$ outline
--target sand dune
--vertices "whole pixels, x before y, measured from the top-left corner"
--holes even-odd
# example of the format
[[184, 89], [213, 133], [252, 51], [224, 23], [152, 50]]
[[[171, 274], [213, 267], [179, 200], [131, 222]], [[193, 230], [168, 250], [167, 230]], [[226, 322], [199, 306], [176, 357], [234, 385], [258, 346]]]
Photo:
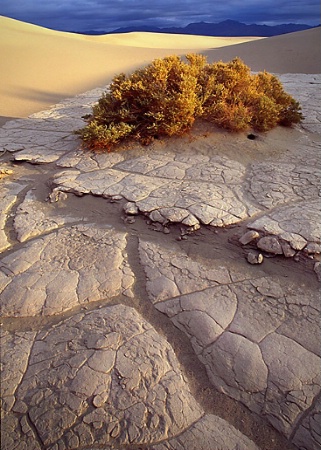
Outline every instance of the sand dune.
[[274, 70], [281, 73], [294, 71], [304, 73], [316, 73], [319, 62], [315, 60], [319, 45], [316, 41], [321, 29], [273, 38], [248, 37], [234, 38], [175, 35], [152, 33], [134, 33], [97, 36], [87, 36], [51, 30], [0, 16], [0, 53], [1, 69], [0, 102], [0, 116], [13, 117], [23, 117], [46, 108], [62, 99], [108, 83], [119, 72], [130, 72], [156, 58], [172, 54], [182, 55], [191, 52], [206, 53], [210, 59], [230, 59], [235, 56], [240, 56], [255, 70]]
[[105, 42], [111, 44], [127, 46], [133, 47], [173, 49], [192, 49], [217, 48], [253, 41], [266, 38], [258, 37], [223, 37], [201, 36], [194, 36], [190, 35], [158, 33], [142, 32], [132, 32], [130, 33], [115, 34], [99, 36], [94, 37], [101, 42]]
[[61, 99], [109, 83], [113, 76], [120, 72], [129, 72], [157, 58], [172, 54], [184, 54], [190, 51], [200, 51], [242, 41], [253, 40], [253, 38], [215, 38], [209, 37], [175, 36], [152, 33], [135, 33], [98, 36], [87, 36], [50, 30], [3, 17], [0, 20], [0, 49], [2, 82], [0, 88], [0, 116], [23, 117], [52, 105]]
[[321, 73], [321, 27], [309, 30], [272, 37], [254, 42], [249, 42], [216, 49], [205, 52], [209, 61], [218, 60], [228, 61], [237, 56], [250, 66], [253, 71], [257, 71], [266, 70], [271, 72], [280, 74], [289, 73], [304, 73], [308, 74]]

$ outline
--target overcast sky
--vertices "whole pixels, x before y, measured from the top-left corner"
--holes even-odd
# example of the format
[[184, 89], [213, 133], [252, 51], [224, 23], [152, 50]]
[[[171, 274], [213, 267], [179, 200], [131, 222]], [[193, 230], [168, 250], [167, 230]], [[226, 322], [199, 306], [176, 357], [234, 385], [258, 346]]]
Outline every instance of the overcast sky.
[[272, 25], [284, 23], [302, 23], [310, 25], [316, 25], [320, 23], [320, 0], [0, 0], [0, 15], [58, 30], [71, 31], [102, 30], [111, 31], [120, 27], [150, 25], [162, 27], [173, 26], [184, 26], [192, 22], [218, 22], [228, 19], [235, 20], [249, 24], [254, 23]]

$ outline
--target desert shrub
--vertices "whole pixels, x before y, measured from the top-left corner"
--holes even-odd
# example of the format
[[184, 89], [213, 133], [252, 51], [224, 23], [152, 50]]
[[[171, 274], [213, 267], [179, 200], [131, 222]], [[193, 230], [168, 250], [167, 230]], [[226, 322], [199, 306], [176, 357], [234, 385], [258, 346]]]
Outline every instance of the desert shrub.
[[254, 76], [253, 81], [255, 93], [250, 101], [252, 109], [252, 114], [253, 118], [252, 122], [252, 126], [259, 131], [266, 131], [278, 125], [290, 126], [301, 121], [303, 117], [300, 111], [301, 109], [299, 103], [293, 99], [290, 95], [285, 92], [279, 79], [275, 76], [266, 72], [262, 72]]
[[155, 137], [180, 135], [191, 129], [195, 119], [203, 119], [231, 131], [240, 131], [252, 128], [261, 131], [266, 131], [278, 125], [290, 126], [303, 120], [299, 103], [286, 93], [277, 77], [266, 72], [252, 75], [250, 69], [238, 57], [228, 63], [218, 62], [209, 64], [204, 56], [190, 53], [184, 60], [177, 56], [171, 56], [156, 60], [146, 67], [135, 71], [130, 75], [120, 74], [114, 77], [109, 89], [96, 104], [86, 126], [76, 132], [90, 149], [103, 149], [110, 150], [121, 141], [134, 138], [144, 144], [149, 144]]

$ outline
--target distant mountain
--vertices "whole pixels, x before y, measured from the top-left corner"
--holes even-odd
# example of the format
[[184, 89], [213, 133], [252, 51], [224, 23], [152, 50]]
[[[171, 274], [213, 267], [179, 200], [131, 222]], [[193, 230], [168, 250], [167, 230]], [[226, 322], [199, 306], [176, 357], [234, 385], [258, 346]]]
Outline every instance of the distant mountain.
[[205, 22], [191, 23], [184, 27], [179, 27], [161, 28], [148, 26], [119, 28], [108, 33], [92, 31], [83, 32], [83, 34], [109, 34], [135, 32], [155, 32], [160, 33], [183, 34], [192, 35], [215, 36], [236, 37], [245, 36], [256, 36], [267, 37], [311, 29], [311, 26], [303, 24], [294, 24], [292, 23], [273, 26], [252, 24], [248, 25], [234, 20], [227, 20], [219, 23], [207, 23]]

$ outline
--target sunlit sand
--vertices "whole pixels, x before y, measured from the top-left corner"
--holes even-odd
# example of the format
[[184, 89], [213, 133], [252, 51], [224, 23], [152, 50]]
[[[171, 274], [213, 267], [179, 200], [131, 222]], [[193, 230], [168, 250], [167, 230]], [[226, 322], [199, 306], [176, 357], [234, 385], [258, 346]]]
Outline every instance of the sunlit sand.
[[55, 31], [0, 16], [0, 49], [1, 67], [0, 104], [0, 116], [13, 117], [25, 117], [58, 102], [64, 98], [72, 96], [96, 87], [107, 85], [115, 75], [121, 72], [129, 73], [137, 68], [147, 64], [156, 58], [174, 54], [183, 55], [189, 52], [205, 53], [209, 60], [229, 60], [238, 55], [254, 70], [267, 70], [279, 73], [295, 72], [302, 73], [313, 73], [320, 72], [320, 28], [271, 38], [249, 37], [216, 37], [177, 35], [154, 33], [132, 33], [97, 36], [89, 36]]

